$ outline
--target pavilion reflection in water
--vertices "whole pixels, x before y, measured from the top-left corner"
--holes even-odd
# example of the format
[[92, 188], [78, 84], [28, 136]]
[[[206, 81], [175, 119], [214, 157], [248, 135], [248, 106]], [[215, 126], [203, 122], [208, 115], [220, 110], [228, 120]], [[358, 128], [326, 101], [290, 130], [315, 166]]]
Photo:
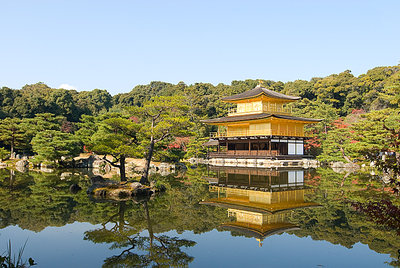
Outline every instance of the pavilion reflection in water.
[[248, 236], [254, 237], [259, 241], [260, 247], [265, 238], [271, 235], [293, 230], [300, 229], [297, 225], [290, 223], [289, 219], [294, 209], [320, 206], [319, 204], [305, 201], [305, 195], [311, 192], [304, 184], [304, 177], [310, 175], [310, 171], [302, 169], [272, 170], [268, 169], [246, 168], [218, 167], [209, 166], [210, 171], [207, 178], [210, 184], [209, 191], [217, 193], [217, 197], [201, 202], [203, 204], [227, 208], [229, 216], [233, 217], [236, 220], [220, 225], [224, 229], [232, 231]]

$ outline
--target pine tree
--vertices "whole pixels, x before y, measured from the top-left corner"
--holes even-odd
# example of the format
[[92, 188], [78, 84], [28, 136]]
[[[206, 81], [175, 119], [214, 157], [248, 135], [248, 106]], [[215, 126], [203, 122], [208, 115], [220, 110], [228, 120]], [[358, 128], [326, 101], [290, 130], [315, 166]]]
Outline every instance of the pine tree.
[[63, 156], [73, 157], [79, 155], [81, 148], [81, 143], [74, 135], [55, 130], [47, 130], [40, 132], [38, 132], [31, 142], [33, 150], [37, 155], [37, 159], [41, 161], [46, 160], [55, 162]]
[[141, 147], [146, 158], [146, 162], [144, 172], [140, 182], [143, 184], [149, 184], [148, 175], [152, 158], [156, 147], [159, 143], [173, 139], [175, 137], [189, 136], [190, 132], [189, 129], [192, 125], [192, 123], [186, 115], [188, 110], [188, 106], [184, 104], [184, 99], [181, 97], [173, 96], [171, 97], [156, 97], [144, 103], [142, 107], [132, 107], [130, 110], [132, 114], [138, 118], [138, 122], [140, 126], [139, 133]]
[[26, 144], [26, 133], [21, 123], [22, 121], [21, 119], [13, 118], [7, 118], [0, 121], [0, 141], [3, 141], [5, 144], [10, 146], [10, 151], [11, 157], [13, 157], [15, 150], [18, 149], [23, 148]]
[[[139, 125], [135, 123], [133, 119], [128, 118], [122, 114], [116, 113], [103, 114], [103, 119], [98, 123], [97, 130], [91, 138], [88, 148], [98, 154], [102, 154], [104, 155], [103, 159], [112, 165], [119, 168], [120, 170], [121, 181], [126, 181], [126, 175], [125, 162], [127, 157], [137, 156], [138, 154], [136, 147], [137, 143], [137, 132]], [[107, 155], [111, 155], [114, 159], [111, 161], [106, 158]]]

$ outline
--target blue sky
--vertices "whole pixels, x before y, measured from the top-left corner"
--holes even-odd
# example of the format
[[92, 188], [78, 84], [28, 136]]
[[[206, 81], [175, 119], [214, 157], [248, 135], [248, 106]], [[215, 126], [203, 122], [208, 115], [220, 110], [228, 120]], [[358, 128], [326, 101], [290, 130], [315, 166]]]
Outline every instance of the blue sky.
[[0, 0], [0, 85], [18, 89], [24, 85], [41, 81], [53, 87], [67, 84], [79, 90], [106, 89], [113, 94], [130, 91], [135, 85], [158, 81], [176, 83], [180, 81], [190, 84], [197, 82], [229, 83], [233, 80], [254, 79], [258, 78], [285, 81], [323, 76], [349, 69], [355, 75], [359, 75], [376, 66], [398, 65], [400, 61], [400, 30], [398, 18], [400, 7], [400, 1], [339, 1], [310, 0], [284, 1], [207, 1], [144, 0], [138, 1], [74, 1], [39, 0], [19, 1]]

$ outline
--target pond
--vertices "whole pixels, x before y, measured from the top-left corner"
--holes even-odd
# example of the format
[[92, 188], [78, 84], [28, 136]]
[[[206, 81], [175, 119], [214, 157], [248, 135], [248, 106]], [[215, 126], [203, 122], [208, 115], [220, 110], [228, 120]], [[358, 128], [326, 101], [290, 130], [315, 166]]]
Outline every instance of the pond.
[[[33, 258], [39, 267], [125, 267], [144, 266], [237, 267], [374, 267], [399, 266], [398, 254], [400, 244], [396, 219], [381, 221], [359, 207], [373, 201], [387, 200], [398, 207], [397, 198], [380, 181], [362, 173], [354, 174], [337, 173], [330, 169], [305, 170], [301, 169], [267, 169], [199, 166], [178, 174], [167, 176], [153, 175], [155, 179], [167, 186], [166, 192], [148, 200], [130, 200], [120, 201], [97, 200], [88, 196], [85, 191], [90, 184], [90, 171], [74, 170], [50, 173], [31, 171], [27, 173], [4, 169], [0, 169], [0, 254], [4, 255], [10, 240], [14, 254], [26, 243], [23, 255], [25, 259]], [[78, 184], [83, 190], [77, 192], [69, 190], [72, 184]]]

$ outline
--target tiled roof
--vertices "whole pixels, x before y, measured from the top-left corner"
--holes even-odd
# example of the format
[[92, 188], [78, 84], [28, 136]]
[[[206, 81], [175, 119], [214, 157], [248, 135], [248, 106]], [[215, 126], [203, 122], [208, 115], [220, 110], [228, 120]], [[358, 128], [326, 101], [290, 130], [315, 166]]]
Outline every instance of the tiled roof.
[[218, 118], [203, 120], [201, 120], [201, 122], [206, 123], [225, 123], [243, 121], [254, 120], [263, 119], [267, 118], [272, 117], [289, 120], [301, 121], [314, 122], [319, 122], [323, 120], [321, 119], [315, 119], [299, 117], [292, 116], [288, 115], [276, 114], [263, 113], [259, 113], [257, 114], [253, 114], [234, 116], [230, 116]]
[[263, 94], [269, 97], [278, 99], [291, 100], [298, 100], [302, 98], [300, 97], [290, 96], [277, 92], [267, 89], [258, 85], [258, 86], [251, 90], [246, 91], [242, 93], [227, 97], [221, 99], [224, 101], [233, 101], [250, 98]]

